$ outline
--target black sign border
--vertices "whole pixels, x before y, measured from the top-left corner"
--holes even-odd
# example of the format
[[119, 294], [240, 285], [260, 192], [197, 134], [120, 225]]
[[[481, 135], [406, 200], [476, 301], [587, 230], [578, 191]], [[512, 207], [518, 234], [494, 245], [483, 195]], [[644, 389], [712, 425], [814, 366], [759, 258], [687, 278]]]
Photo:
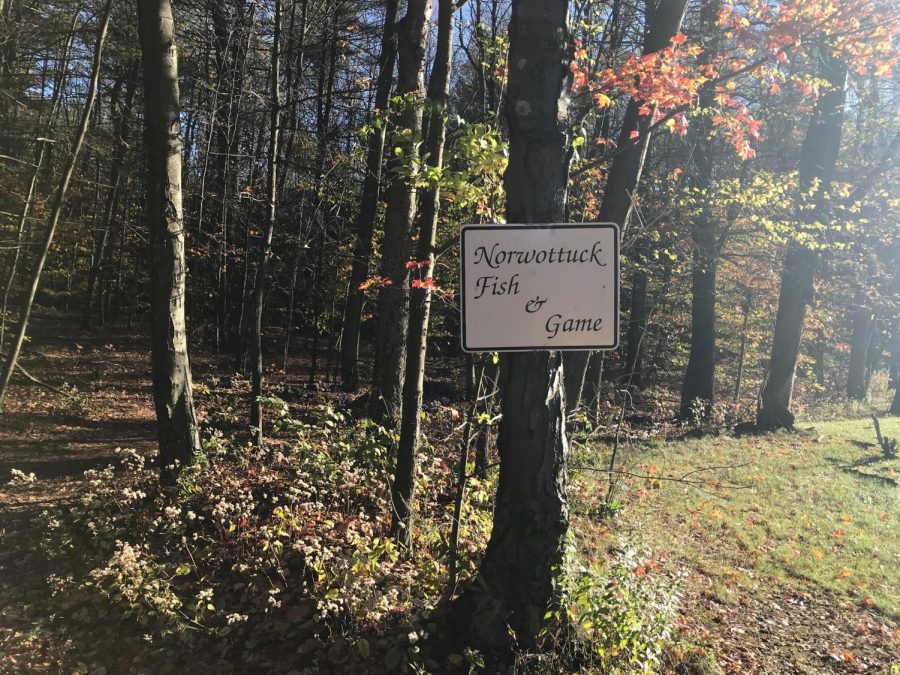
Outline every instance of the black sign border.
[[[460, 227], [459, 244], [460, 286], [460, 324], [461, 328], [460, 341], [463, 352], [471, 353], [545, 351], [611, 351], [617, 349], [620, 343], [620, 230], [617, 224], [609, 222], [595, 223], [528, 224], [467, 224]], [[613, 344], [550, 347], [546, 345], [497, 348], [469, 348], [466, 342], [465, 279], [465, 234], [469, 231], [492, 230], [521, 230], [524, 229], [612, 229], [615, 234], [614, 240], [615, 248], [614, 300], [615, 304], [614, 315], [614, 332], [615, 340]]]

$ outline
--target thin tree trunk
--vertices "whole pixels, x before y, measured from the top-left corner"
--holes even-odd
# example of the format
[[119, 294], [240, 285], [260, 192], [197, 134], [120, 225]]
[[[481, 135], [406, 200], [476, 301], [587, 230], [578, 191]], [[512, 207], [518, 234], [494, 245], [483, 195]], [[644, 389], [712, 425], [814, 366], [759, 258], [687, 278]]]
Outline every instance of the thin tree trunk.
[[148, 158], [147, 191], [147, 215], [150, 231], [152, 301], [151, 340], [153, 383], [161, 466], [164, 477], [170, 477], [192, 461], [200, 446], [198, 428], [193, 401], [185, 316], [186, 273], [185, 268], [185, 242], [182, 206], [180, 116], [177, 49], [171, 0], [138, 0], [138, 25], [144, 69], [145, 136]]
[[[339, 37], [338, 18], [338, 7], [333, 7], [329, 22], [330, 41], [329, 60], [327, 66], [323, 60], [320, 71], [316, 134], [318, 141], [318, 147], [316, 163], [316, 173], [320, 181], [325, 174], [325, 162], [330, 136], [329, 132], [334, 101], [333, 95], [337, 62], [337, 45]], [[320, 196], [315, 207], [316, 217], [321, 220], [321, 226], [317, 235], [318, 243], [315, 255], [315, 273], [313, 279], [313, 287], [320, 290], [324, 285], [322, 280], [329, 220], [326, 213], [324, 192], [320, 192]], [[320, 338], [320, 322], [323, 312], [323, 291], [314, 294], [311, 333], [312, 347], [310, 357], [309, 384], [313, 385], [318, 374], [318, 358]]]
[[[819, 260], [818, 250], [792, 243], [785, 257], [771, 357], [760, 409], [757, 416], [757, 428], [768, 431], [780, 428], [793, 428], [794, 416], [790, 411], [795, 373], [800, 351], [803, 326], [808, 304], [813, 300], [814, 282]], [[847, 69], [846, 64], [833, 56], [829, 47], [823, 45], [819, 52], [820, 76], [831, 85], [819, 98], [802, 147], [799, 172], [800, 189], [799, 206], [799, 221], [811, 223], [826, 216], [825, 195], [829, 190], [841, 143]]]
[[871, 384], [871, 379], [883, 357], [885, 348], [890, 335], [885, 329], [885, 322], [879, 318], [875, 318], [872, 323], [866, 357], [865, 369], [864, 390], [865, 396], [868, 396], [868, 392]]
[[891, 332], [891, 345], [890, 349], [891, 353], [889, 364], [889, 382], [890, 386], [897, 386], [900, 381], [900, 318], [895, 318], [893, 322]]
[[[93, 261], [89, 273], [82, 319], [83, 327], [90, 327], [93, 320], [93, 308], [99, 279], [110, 257], [109, 250], [114, 243], [113, 239], [116, 231], [115, 220], [120, 194], [120, 187], [130, 132], [132, 109], [137, 82], [139, 62], [134, 59], [128, 69], [125, 96], [114, 126], [115, 130], [116, 149], [109, 175], [110, 190], [104, 212], [104, 227], [96, 247]], [[113, 100], [112, 107], [116, 106], [117, 100]]]
[[605, 363], [606, 354], [602, 352], [595, 352], [590, 355], [588, 366], [586, 370], [583, 392], [586, 399], [586, 405], [592, 419], [596, 422], [599, 418], [599, 411], [601, 402], [602, 388], [602, 381]]
[[[416, 457], [419, 441], [428, 328], [432, 298], [431, 289], [426, 285], [411, 289], [409, 324], [399, 441], [394, 482], [392, 486], [392, 532], [407, 550], [411, 546]], [[439, 0], [439, 13], [436, 54], [427, 94], [430, 113], [425, 147], [428, 165], [439, 172], [443, 164], [443, 154], [446, 135], [446, 107], [448, 103], [455, 4], [456, 0]], [[426, 263], [421, 272], [423, 279], [430, 280], [434, 272], [435, 248], [440, 201], [439, 185], [423, 190], [419, 215], [420, 226], [415, 259], [419, 264]]]
[[[302, 227], [297, 236], [297, 242], [293, 262], [287, 309], [288, 309], [285, 325], [285, 340], [283, 350], [283, 376], [286, 382], [288, 368], [288, 362], [290, 354], [290, 348], [294, 327], [295, 298], [302, 254], [304, 248]], [[301, 197], [298, 222], [302, 223], [305, 209], [305, 200]]]
[[379, 289], [378, 300], [375, 365], [370, 410], [371, 418], [389, 425], [396, 425], [399, 420], [408, 324], [410, 271], [406, 267], [411, 231], [416, 212], [416, 193], [415, 182], [418, 171], [417, 147], [414, 140], [422, 131], [422, 107], [428, 20], [431, 16], [432, 0], [408, 0], [406, 16], [397, 24], [398, 50], [398, 71], [397, 94], [403, 101], [395, 115], [394, 132], [397, 136], [389, 174], [388, 202], [382, 247], [382, 276], [392, 283]]
[[[632, 99], [627, 106], [618, 143], [619, 150], [612, 161], [597, 221], [617, 223], [624, 230], [629, 221], [633, 206], [633, 196], [639, 184], [649, 145], [650, 135], [649, 130], [653, 115], [638, 115], [643, 102]], [[679, 29], [686, 10], [687, 0], [660, 0], [658, 5], [647, 0], [649, 29], [644, 37], [643, 54], [648, 55], [664, 49]], [[632, 297], [627, 338], [626, 372], [638, 371], [639, 345], [646, 327], [648, 306], [647, 293], [648, 279], [640, 260], [636, 260], [635, 270], [632, 277]], [[586, 351], [565, 352], [567, 413], [579, 407], [589, 355]], [[634, 131], [640, 133], [636, 141], [631, 138]]]
[[[564, 559], [563, 545], [568, 528], [565, 463], [567, 454], [562, 362], [559, 352], [538, 351], [503, 354], [501, 367], [502, 413], [499, 435], [500, 474], [491, 537], [476, 580], [458, 601], [455, 616], [467, 642], [477, 648], [491, 650], [531, 647], [544, 624], [546, 611], [555, 599], [553, 578]], [[513, 0], [510, 28], [510, 66], [506, 110], [510, 134], [509, 163], [505, 178], [508, 218], [511, 223], [557, 223], [564, 217], [569, 165], [567, 132], [571, 58], [567, 0]]]
[[98, 89], [102, 60], [102, 54], [107, 34], [112, 7], [112, 0], [107, 0], [98, 30], [94, 53], [90, 80], [86, 99], [79, 126], [59, 185], [54, 197], [43, 240], [35, 261], [30, 282], [21, 304], [15, 336], [0, 379], [0, 406], [6, 392], [11, 376], [15, 369], [27, 329], [29, 319], [42, 274], [65, 202], [67, 193], [87, 131]]
[[736, 405], [739, 401], [742, 387], [746, 357], [746, 351], [748, 336], [748, 326], [750, 314], [752, 306], [752, 291], [747, 288], [741, 307], [742, 312], [741, 343], [740, 341], [738, 368], [735, 385], [733, 401]]
[[851, 352], [849, 362], [847, 385], [847, 395], [850, 400], [861, 401], [865, 399], [868, 387], [867, 368], [867, 358], [874, 328], [874, 315], [870, 308], [864, 307], [859, 307], [852, 314]]
[[19, 218], [16, 231], [16, 243], [4, 287], [2, 305], [0, 309], [0, 353], [2, 353], [5, 343], [9, 296], [14, 284], [19, 262], [22, 256], [22, 251], [28, 218], [37, 188], [45, 157], [48, 153], [48, 146], [56, 120], [59, 105], [65, 85], [71, 49], [79, 19], [77, 11], [59, 63], [58, 70], [54, 81], [50, 107], [43, 134], [38, 130], [36, 141], [38, 148], [31, 178]]
[[[347, 391], [356, 391], [359, 386], [358, 357], [362, 309], [364, 296], [359, 287], [368, 276], [372, 247], [372, 240], [377, 211], [386, 129], [385, 121], [381, 119], [369, 132], [366, 169], [356, 226], [356, 237], [349, 284], [349, 292], [341, 348], [341, 376], [343, 388]], [[389, 103], [397, 52], [395, 29], [399, 11], [399, 0], [385, 0], [385, 15], [374, 104], [374, 108], [382, 114], [386, 111]]]
[[[894, 416], [900, 416], [900, 382], [897, 382], [895, 393], [890, 410], [890, 414]], [[900, 380], [900, 378], [897, 379]]]
[[280, 65], [279, 56], [281, 25], [281, 0], [274, 0], [273, 17], [274, 26], [271, 56], [270, 129], [267, 182], [267, 209], [265, 229], [260, 249], [253, 292], [253, 314], [251, 332], [252, 368], [251, 381], [250, 423], [255, 445], [260, 446], [263, 441], [263, 417], [261, 401], [264, 369], [262, 347], [262, 321], [266, 275], [277, 214], [277, 174], [279, 151], [280, 113]]

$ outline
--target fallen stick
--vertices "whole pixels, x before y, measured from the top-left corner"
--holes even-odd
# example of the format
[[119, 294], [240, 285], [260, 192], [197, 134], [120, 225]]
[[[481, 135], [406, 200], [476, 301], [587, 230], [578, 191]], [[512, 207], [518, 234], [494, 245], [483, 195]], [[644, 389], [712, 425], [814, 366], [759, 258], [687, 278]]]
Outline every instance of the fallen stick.
[[40, 380], [31, 374], [20, 364], [16, 364], [16, 369], [30, 381], [53, 392], [67, 397], [73, 400], [77, 400], [77, 397], [71, 393], [53, 386]]

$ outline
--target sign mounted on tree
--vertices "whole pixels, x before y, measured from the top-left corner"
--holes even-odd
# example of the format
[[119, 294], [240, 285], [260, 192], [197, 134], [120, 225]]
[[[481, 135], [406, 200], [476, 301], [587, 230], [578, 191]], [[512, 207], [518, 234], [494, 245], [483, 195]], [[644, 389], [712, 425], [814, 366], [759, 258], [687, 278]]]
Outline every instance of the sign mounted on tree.
[[462, 228], [460, 244], [462, 313], [462, 346], [465, 351], [593, 350], [615, 349], [618, 343], [619, 289], [619, 230], [613, 223], [580, 223], [576, 224], [549, 224], [467, 225]]

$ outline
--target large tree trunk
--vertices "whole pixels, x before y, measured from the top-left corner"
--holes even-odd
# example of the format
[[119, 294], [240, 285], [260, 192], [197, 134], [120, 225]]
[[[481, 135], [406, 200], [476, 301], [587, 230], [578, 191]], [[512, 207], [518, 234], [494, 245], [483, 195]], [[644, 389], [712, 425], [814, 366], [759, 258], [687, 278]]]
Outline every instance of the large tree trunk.
[[146, 207], [150, 233], [152, 301], [151, 338], [153, 385], [161, 465], [164, 476], [173, 474], [192, 460], [199, 447], [199, 434], [193, 402], [185, 317], [185, 244], [182, 209], [180, 116], [177, 55], [174, 20], [171, 0], [138, 0], [138, 25], [144, 69], [145, 137], [148, 158]]
[[252, 302], [251, 345], [251, 379], [250, 424], [254, 442], [258, 447], [263, 441], [263, 417], [261, 400], [264, 368], [262, 346], [262, 321], [266, 275], [277, 214], [277, 173], [279, 152], [280, 114], [280, 64], [279, 55], [281, 28], [281, 0], [275, 0], [273, 11], [273, 31], [270, 72], [271, 88], [269, 105], [270, 119], [267, 183], [267, 205], [265, 229], [259, 248]]
[[[716, 279], [719, 253], [716, 223], [708, 201], [701, 196], [703, 202], [691, 225], [692, 242], [691, 331], [690, 353], [681, 392], [680, 415], [685, 420], [698, 413], [704, 420], [711, 411], [715, 398], [716, 326]], [[693, 156], [695, 169], [692, 179], [695, 188], [707, 196], [713, 185], [713, 146], [711, 117], [704, 115], [697, 121], [696, 140]], [[701, 9], [701, 23], [712, 39], [716, 33], [719, 3], [714, 0], [708, 0]], [[700, 90], [699, 105], [704, 111], [714, 106], [714, 87], [707, 85]], [[700, 58], [701, 64], [710, 64], [713, 59], [713, 49], [709, 45]]]
[[[819, 260], [818, 250], [792, 243], [785, 257], [771, 356], [760, 409], [757, 416], [757, 425], [760, 430], [767, 431], [782, 428], [793, 428], [794, 416], [790, 411], [795, 373], [801, 346], [802, 333], [807, 307], [814, 295], [814, 282]], [[799, 172], [800, 189], [798, 221], [811, 223], [826, 217], [825, 196], [829, 190], [835, 165], [840, 149], [845, 98], [846, 64], [833, 56], [826, 45], [819, 50], [820, 75], [831, 87], [819, 97], [802, 147]]]
[[373, 419], [393, 426], [399, 421], [408, 323], [410, 271], [406, 266], [410, 245], [410, 237], [416, 209], [417, 146], [415, 140], [422, 131], [422, 107], [428, 21], [431, 15], [432, 0], [408, 0], [406, 16], [397, 24], [398, 52], [398, 79], [396, 96], [404, 98], [395, 116], [394, 133], [397, 138], [389, 170], [388, 202], [382, 247], [382, 276], [391, 283], [379, 289], [375, 361], [370, 413]]
[[[554, 599], [553, 579], [564, 558], [563, 546], [568, 526], [565, 465], [567, 453], [564, 423], [564, 398], [560, 352], [539, 351], [503, 354], [501, 367], [502, 413], [499, 434], [500, 475], [491, 537], [477, 578], [459, 600], [456, 609], [458, 624], [470, 644], [481, 649], [510, 649], [514, 644], [526, 648], [532, 645], [545, 622], [544, 615]], [[509, 78], [506, 111], [510, 135], [510, 157], [505, 179], [509, 223], [554, 223], [564, 219], [568, 173], [567, 132], [571, 58], [567, 0], [513, 0], [510, 28]]]
[[[628, 102], [618, 143], [619, 149], [612, 162], [598, 216], [599, 222], [614, 222], [624, 229], [630, 218], [633, 205], [633, 196], [639, 183], [650, 140], [649, 130], [653, 115], [638, 115], [642, 102], [633, 99]], [[658, 5], [651, 0], [647, 0], [648, 30], [645, 35], [643, 49], [644, 56], [659, 51], [669, 45], [671, 39], [679, 30], [687, 5], [687, 0], [659, 0]], [[627, 373], [636, 369], [640, 346], [647, 321], [647, 276], [637, 255], [635, 270], [632, 276], [632, 299], [627, 337]], [[573, 411], [579, 406], [590, 352], [575, 351], [565, 353], [567, 411]], [[631, 136], [635, 130], [640, 134], [636, 141]]]
[[717, 265], [716, 238], [709, 212], [696, 216], [693, 225], [694, 243], [692, 281], [691, 327], [692, 331], [690, 354], [682, 388], [680, 412], [682, 418], [686, 418], [695, 412], [707, 417], [715, 400], [716, 313], [716, 283]]
[[[373, 235], [377, 211], [386, 129], [383, 120], [369, 130], [366, 169], [356, 226], [356, 236], [341, 345], [341, 374], [343, 388], [348, 391], [356, 391], [359, 386], [358, 359], [362, 310], [364, 296], [359, 287], [365, 280], [369, 272]], [[399, 0], [386, 0], [379, 69], [374, 100], [374, 109], [382, 113], [387, 109], [391, 92], [397, 51], [395, 29], [399, 11]]]
[[14, 338], [0, 378], [0, 406], [12, 375], [15, 370], [27, 329], [29, 319], [42, 274], [65, 202], [67, 193], [90, 122], [93, 107], [97, 94], [102, 64], [102, 54], [107, 34], [112, 7], [112, 0], [107, 0], [98, 30], [87, 96], [71, 150], [63, 171], [62, 178], [54, 196], [45, 232], [36, 256], [30, 282], [23, 296]]
[[[392, 486], [392, 532], [407, 550], [411, 544], [416, 455], [418, 450], [428, 329], [432, 296], [430, 287], [419, 287], [410, 290], [410, 311], [399, 441], [394, 482]], [[443, 155], [446, 133], [446, 108], [448, 100], [453, 36], [453, 19], [456, 9], [454, 0], [440, 0], [436, 54], [427, 93], [430, 112], [425, 147], [427, 165], [440, 171], [443, 164]], [[429, 279], [433, 276], [435, 260], [435, 247], [440, 200], [440, 189], [436, 186], [423, 190], [418, 218], [420, 226], [415, 258], [419, 263], [428, 261], [421, 271], [422, 278]]]

